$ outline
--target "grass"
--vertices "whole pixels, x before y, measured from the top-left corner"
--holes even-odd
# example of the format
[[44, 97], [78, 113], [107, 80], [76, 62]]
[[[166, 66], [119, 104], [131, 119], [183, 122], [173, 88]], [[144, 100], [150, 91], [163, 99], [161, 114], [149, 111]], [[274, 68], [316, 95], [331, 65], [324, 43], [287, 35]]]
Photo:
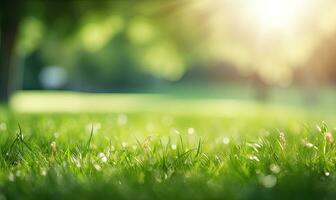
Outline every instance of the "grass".
[[[336, 122], [332, 109], [328, 112], [302, 107], [234, 100], [174, 98], [170, 96], [150, 95], [90, 95], [68, 94], [17, 94], [9, 108], [0, 107], [0, 199], [7, 199], [237, 199], [336, 199], [336, 146], [332, 139]], [[67, 102], [71, 102], [71, 108]]]

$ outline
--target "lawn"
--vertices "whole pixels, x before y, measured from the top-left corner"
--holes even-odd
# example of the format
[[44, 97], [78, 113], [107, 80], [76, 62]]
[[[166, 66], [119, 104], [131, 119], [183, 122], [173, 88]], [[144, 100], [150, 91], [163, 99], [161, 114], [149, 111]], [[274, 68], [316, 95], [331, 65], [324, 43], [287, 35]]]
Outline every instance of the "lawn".
[[190, 98], [165, 95], [137, 94], [94, 95], [71, 93], [20, 93], [14, 97], [9, 107], [4, 106], [0, 107], [0, 199], [185, 199], [336, 199], [336, 146], [333, 140], [336, 124], [336, 117], [328, 105], [318, 106], [297, 105], [282, 103], [262, 103], [248, 100], [213, 98]]

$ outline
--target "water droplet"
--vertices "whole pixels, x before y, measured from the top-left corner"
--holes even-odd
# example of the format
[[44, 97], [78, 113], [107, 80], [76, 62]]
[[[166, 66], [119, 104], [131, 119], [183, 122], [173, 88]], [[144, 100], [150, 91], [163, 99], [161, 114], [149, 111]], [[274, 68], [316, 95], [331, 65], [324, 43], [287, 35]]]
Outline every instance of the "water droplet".
[[265, 175], [267, 176], [263, 176], [260, 181], [261, 181], [261, 183], [263, 186], [267, 188], [271, 188], [275, 186], [277, 182], [277, 178], [273, 175]]
[[190, 127], [190, 128], [187, 129], [187, 131], [189, 135], [193, 135], [195, 133], [195, 129]]
[[8, 177], [9, 181], [14, 182], [15, 181], [15, 177], [13, 173], [11, 172], [10, 172]]
[[126, 142], [122, 142], [122, 146], [123, 148], [127, 148], [128, 147], [128, 143]]
[[226, 137], [224, 137], [222, 142], [224, 143], [222, 144], [228, 145], [230, 142], [230, 138]]
[[47, 173], [46, 169], [42, 168], [41, 171], [41, 176], [46, 176], [47, 174]]

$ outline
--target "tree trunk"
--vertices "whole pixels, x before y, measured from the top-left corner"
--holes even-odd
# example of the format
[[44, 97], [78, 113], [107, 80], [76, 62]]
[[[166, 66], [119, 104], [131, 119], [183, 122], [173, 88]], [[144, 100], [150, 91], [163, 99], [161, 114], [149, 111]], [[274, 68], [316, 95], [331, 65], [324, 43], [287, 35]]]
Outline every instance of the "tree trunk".
[[6, 2], [1, 5], [0, 11], [1, 15], [0, 22], [0, 102], [7, 103], [13, 90], [12, 81], [13, 81], [14, 69], [13, 63], [12, 63], [17, 36], [19, 23], [21, 16], [20, 10], [18, 6], [19, 1], [15, 2]]

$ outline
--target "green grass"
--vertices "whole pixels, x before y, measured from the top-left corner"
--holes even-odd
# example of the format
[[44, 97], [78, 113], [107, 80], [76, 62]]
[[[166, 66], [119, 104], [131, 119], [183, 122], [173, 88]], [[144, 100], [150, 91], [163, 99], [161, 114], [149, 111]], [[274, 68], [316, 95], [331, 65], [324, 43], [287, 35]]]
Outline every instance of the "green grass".
[[336, 119], [331, 110], [323, 112], [315, 108], [234, 100], [177, 98], [172, 96], [150, 95], [109, 95], [51, 94], [18, 94], [12, 102], [10, 108], [0, 106], [0, 199], [173, 199], [336, 199], [336, 145], [326, 140], [326, 132], [335, 133]]

